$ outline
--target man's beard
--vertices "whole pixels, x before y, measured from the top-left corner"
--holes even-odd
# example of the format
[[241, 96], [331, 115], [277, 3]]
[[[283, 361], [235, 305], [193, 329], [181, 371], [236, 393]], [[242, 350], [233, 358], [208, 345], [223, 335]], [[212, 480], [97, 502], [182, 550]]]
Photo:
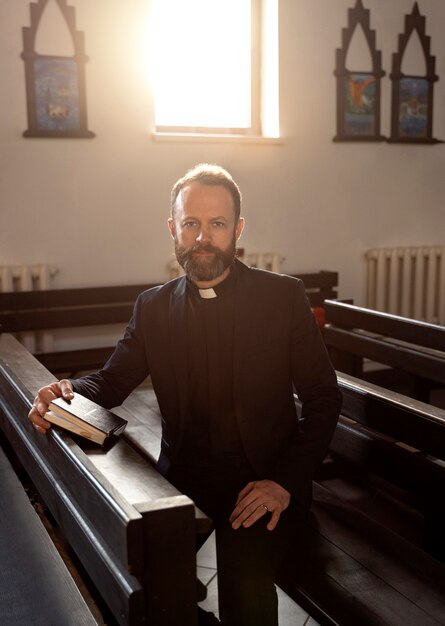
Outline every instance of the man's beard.
[[[211, 281], [221, 276], [226, 269], [232, 264], [236, 253], [236, 238], [234, 236], [232, 241], [226, 249], [222, 250], [209, 244], [196, 244], [191, 247], [187, 247], [179, 245], [175, 237], [175, 252], [177, 260], [189, 279], [196, 282], [206, 282]], [[211, 252], [215, 256], [202, 257], [194, 255], [198, 252]]]

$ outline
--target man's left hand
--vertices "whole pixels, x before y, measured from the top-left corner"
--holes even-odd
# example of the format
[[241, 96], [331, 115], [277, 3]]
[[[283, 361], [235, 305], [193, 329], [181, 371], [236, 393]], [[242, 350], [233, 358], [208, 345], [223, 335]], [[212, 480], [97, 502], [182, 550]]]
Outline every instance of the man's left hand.
[[290, 493], [280, 485], [272, 480], [265, 479], [256, 481], [249, 482], [239, 494], [237, 499], [236, 506], [229, 519], [233, 529], [237, 529], [241, 527], [247, 528], [251, 526], [267, 513], [271, 513], [271, 518], [267, 526], [267, 530], [273, 530], [276, 526], [279, 520], [281, 513], [289, 506], [290, 500]]

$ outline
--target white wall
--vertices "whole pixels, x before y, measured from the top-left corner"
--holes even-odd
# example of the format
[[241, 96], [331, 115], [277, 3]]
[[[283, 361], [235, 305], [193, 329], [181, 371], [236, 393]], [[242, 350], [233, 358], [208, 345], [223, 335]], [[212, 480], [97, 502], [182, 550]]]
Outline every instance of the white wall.
[[[432, 146], [375, 143], [333, 143], [336, 116], [335, 49], [341, 45], [341, 29], [347, 25], [347, 10], [354, 0], [281, 0], [281, 124], [284, 140], [280, 145], [263, 144], [158, 142], [151, 137], [152, 105], [144, 58], [144, 38], [148, 0], [68, 0], [76, 8], [77, 28], [86, 33], [88, 125], [97, 135], [95, 139], [24, 139], [21, 134], [27, 127], [21, 27], [29, 25], [29, 0], [0, 0], [0, 212], [0, 265], [49, 262], [61, 268], [56, 280], [57, 287], [68, 287], [147, 282], [167, 279], [166, 266], [173, 252], [166, 226], [170, 189], [175, 180], [198, 161], [217, 162], [231, 170], [244, 192], [244, 213], [248, 221], [242, 242], [247, 251], [280, 252], [285, 258], [282, 269], [289, 272], [322, 269], [338, 270], [340, 277], [340, 295], [363, 303], [363, 253], [367, 248], [381, 245], [445, 243], [445, 144]], [[383, 51], [383, 66], [387, 73], [382, 84], [382, 133], [389, 136], [391, 54], [397, 50], [397, 35], [404, 30], [404, 14], [411, 12], [413, 0], [363, 0], [366, 7], [371, 9], [371, 26], [377, 30], [377, 46]], [[420, 0], [420, 11], [425, 14], [440, 81], [436, 84], [434, 136], [445, 139], [445, 3], [435, 0]]]

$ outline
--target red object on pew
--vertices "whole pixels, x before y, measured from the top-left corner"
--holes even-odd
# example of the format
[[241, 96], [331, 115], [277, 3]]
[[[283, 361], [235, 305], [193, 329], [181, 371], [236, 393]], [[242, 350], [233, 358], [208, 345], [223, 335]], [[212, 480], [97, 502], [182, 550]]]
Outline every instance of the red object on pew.
[[317, 324], [321, 331], [324, 327], [326, 322], [325, 314], [325, 311], [323, 307], [312, 307], [312, 311], [315, 317]]

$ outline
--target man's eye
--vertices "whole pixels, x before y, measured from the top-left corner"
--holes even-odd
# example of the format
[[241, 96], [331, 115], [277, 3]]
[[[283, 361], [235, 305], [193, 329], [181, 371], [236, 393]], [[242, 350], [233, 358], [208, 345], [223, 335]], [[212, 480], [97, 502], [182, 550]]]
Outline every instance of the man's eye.
[[215, 222], [213, 223], [214, 227], [219, 228], [225, 227], [225, 223], [221, 222]]
[[183, 224], [184, 228], [192, 228], [196, 227], [196, 222], [190, 221], [188, 222], [186, 222]]

